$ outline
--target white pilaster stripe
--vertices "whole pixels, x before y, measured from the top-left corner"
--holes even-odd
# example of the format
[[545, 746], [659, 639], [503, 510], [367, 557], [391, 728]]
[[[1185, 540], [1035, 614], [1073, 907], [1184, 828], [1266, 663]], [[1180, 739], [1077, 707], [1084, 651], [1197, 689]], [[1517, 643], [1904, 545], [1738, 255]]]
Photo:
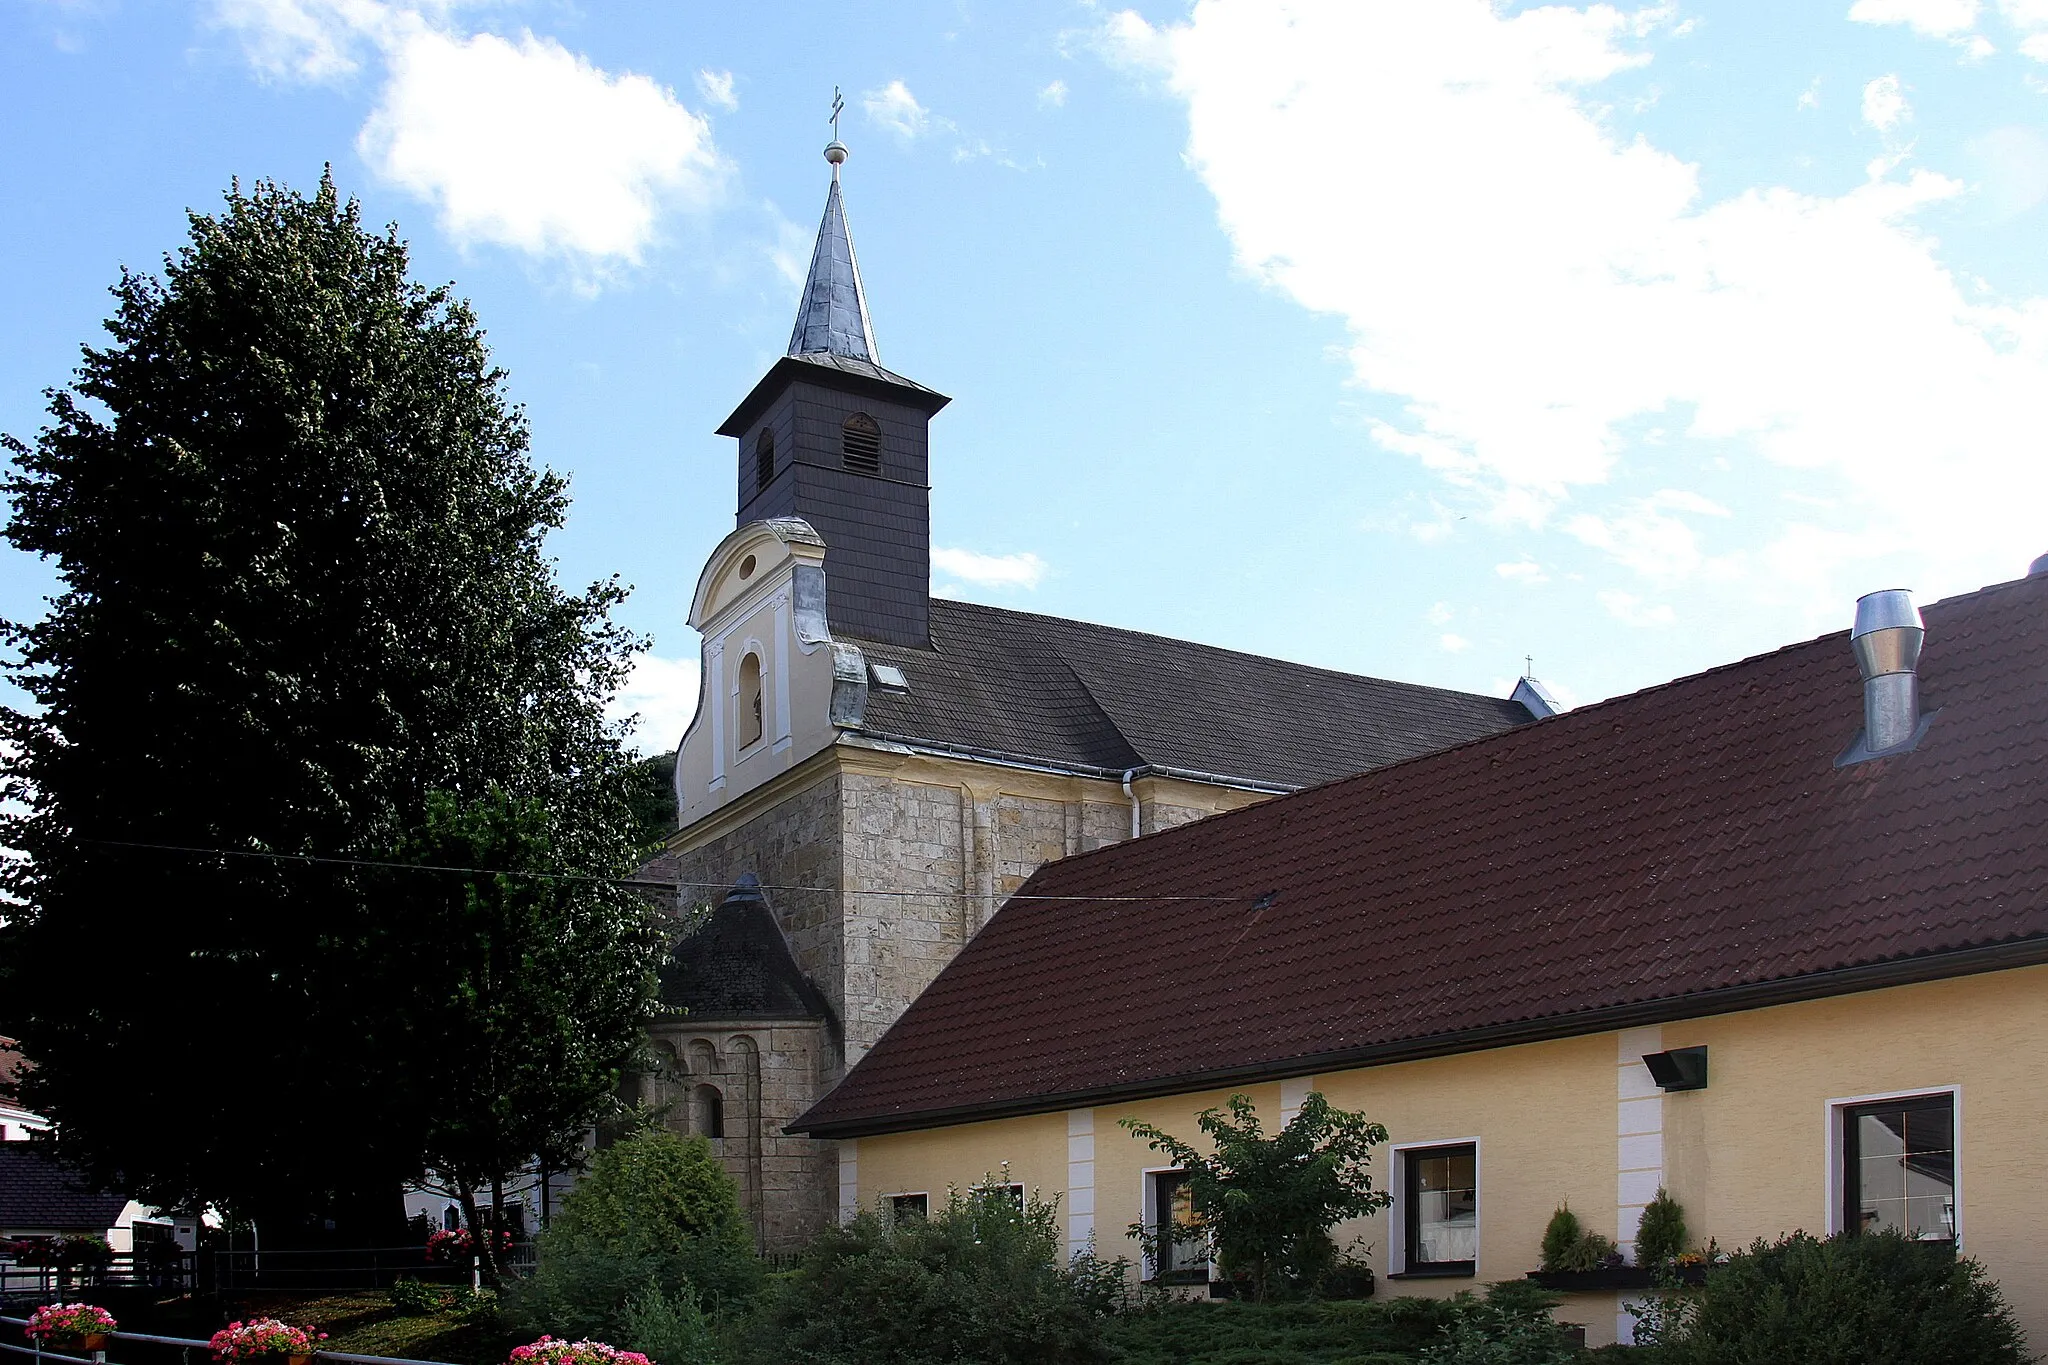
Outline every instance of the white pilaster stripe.
[[[1661, 1025], [1620, 1031], [1617, 1036], [1617, 1160], [1616, 1207], [1617, 1242], [1628, 1264], [1635, 1264], [1635, 1235], [1643, 1209], [1655, 1196], [1664, 1179], [1663, 1094], [1652, 1079], [1641, 1057], [1663, 1050]], [[1617, 1301], [1616, 1337], [1623, 1344], [1633, 1344], [1634, 1317], [1626, 1310], [1630, 1300], [1625, 1297]]]
[[858, 1168], [858, 1140], [842, 1140], [839, 1145], [839, 1215], [842, 1222], [850, 1221], [858, 1214], [860, 1206]]
[[1066, 1186], [1067, 1240], [1070, 1258], [1088, 1250], [1095, 1227], [1095, 1156], [1094, 1113], [1092, 1108], [1069, 1111], [1067, 1115], [1068, 1153]]
[[1280, 1121], [1282, 1126], [1292, 1121], [1297, 1115], [1308, 1094], [1315, 1088], [1313, 1076], [1282, 1080], [1280, 1093], [1281, 1101]]

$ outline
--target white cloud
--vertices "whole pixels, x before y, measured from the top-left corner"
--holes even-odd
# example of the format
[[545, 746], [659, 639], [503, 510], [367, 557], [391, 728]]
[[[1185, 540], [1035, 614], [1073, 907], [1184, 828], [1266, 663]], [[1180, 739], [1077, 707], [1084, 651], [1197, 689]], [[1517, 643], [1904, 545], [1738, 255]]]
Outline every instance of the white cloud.
[[1795, 107], [1799, 110], [1816, 109], [1820, 107], [1820, 91], [1822, 83], [1822, 77], [1816, 76], [1797, 100]]
[[608, 713], [617, 720], [637, 713], [637, 720], [629, 736], [629, 743], [643, 754], [671, 751], [679, 744], [695, 713], [700, 685], [700, 665], [696, 659], [669, 659], [646, 653], [635, 660], [630, 675], [609, 706]]
[[1439, 645], [1445, 652], [1456, 653], [1465, 652], [1470, 646], [1470, 641], [1463, 637], [1454, 633], [1444, 633], [1439, 638]]
[[1009, 588], [1036, 589], [1049, 567], [1038, 555], [1029, 552], [996, 556], [959, 548], [934, 546], [931, 555], [932, 565], [936, 570], [973, 585], [997, 589]]
[[1530, 586], [1540, 585], [1549, 582], [1549, 574], [1536, 562], [1526, 558], [1518, 561], [1498, 563], [1495, 568], [1496, 573], [1504, 579]]
[[1448, 602], [1440, 601], [1432, 605], [1426, 615], [1426, 619], [1430, 624], [1440, 626], [1448, 624], [1455, 616], [1454, 610]]
[[1974, 174], [1972, 178], [1985, 210], [1994, 221], [2010, 220], [2048, 198], [2048, 137], [2033, 129], [2015, 125], [1998, 128], [1971, 139], [1967, 146]]
[[1055, 79], [1038, 91], [1037, 101], [1041, 107], [1057, 108], [1064, 106], [1069, 92], [1066, 83], [1060, 79]]
[[1647, 605], [1639, 596], [1620, 590], [1604, 590], [1597, 594], [1598, 601], [1611, 615], [1625, 624], [1638, 627], [1659, 627], [1675, 624], [1677, 614], [1669, 604]]
[[1976, 24], [1980, 7], [1979, 0], [1856, 0], [1847, 14], [1852, 21], [1873, 24], [1905, 24], [1925, 36], [1948, 37], [1971, 30]]
[[[2048, 478], [2039, 435], [2048, 428], [2048, 299], [2008, 298], [1950, 268], [1918, 215], [1966, 192], [1961, 180], [1924, 170], [1892, 173], [1831, 196], [1758, 183], [1709, 199], [1699, 170], [1625, 127], [1603, 82], [1652, 60], [1657, 31], [1609, 6], [1514, 8], [1473, 0], [1418, 5], [1358, 0], [1205, 0], [1186, 21], [1155, 27], [1128, 13], [1106, 23], [1100, 42], [1187, 106], [1189, 164], [1207, 185], [1240, 264], [1278, 292], [1347, 324], [1355, 379], [1383, 397], [1374, 439], [1435, 473], [1445, 498], [1484, 524], [1552, 534], [1599, 552], [1615, 617], [1649, 625], [1677, 617], [1667, 593], [1686, 583], [1724, 603], [1740, 598], [1833, 620], [1876, 556], [1927, 594], [2008, 578], [2036, 549]], [[1825, 519], [1778, 498], [1789, 487], [1835, 501]], [[1791, 633], [1749, 609], [1746, 628]]]
[[1911, 118], [1911, 107], [1905, 97], [1900, 80], [1895, 74], [1888, 74], [1872, 80], [1865, 85], [1862, 95], [1862, 117], [1869, 126], [1881, 132], [1888, 132], [1901, 122]]
[[382, 59], [385, 77], [376, 106], [358, 135], [357, 149], [373, 172], [435, 206], [443, 229], [459, 244], [490, 243], [541, 257], [567, 258], [589, 276], [618, 263], [637, 263], [657, 238], [665, 212], [706, 208], [719, 201], [727, 169], [703, 118], [684, 107], [669, 89], [641, 74], [605, 72], [550, 38], [522, 32], [517, 39], [455, 27], [453, 3], [407, 5], [367, 0], [217, 0], [215, 19], [239, 34], [252, 65], [274, 79], [334, 80], [355, 72], [373, 55]]
[[739, 101], [735, 89], [735, 77], [731, 71], [714, 71], [708, 68], [699, 70], [696, 77], [696, 86], [699, 94], [707, 104], [729, 112], [738, 111]]
[[879, 89], [867, 92], [862, 98], [862, 106], [869, 119], [880, 127], [907, 140], [913, 140], [928, 131], [932, 123], [930, 111], [921, 105], [903, 81], [898, 79]]

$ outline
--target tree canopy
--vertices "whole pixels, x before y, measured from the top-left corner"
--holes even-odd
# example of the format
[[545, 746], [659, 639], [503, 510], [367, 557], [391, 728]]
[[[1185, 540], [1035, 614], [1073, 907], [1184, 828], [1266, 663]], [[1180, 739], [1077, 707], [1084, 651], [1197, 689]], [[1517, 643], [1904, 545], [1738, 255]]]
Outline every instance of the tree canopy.
[[[49, 391], [49, 423], [30, 444], [8, 436], [9, 542], [53, 562], [62, 584], [40, 621], [10, 624], [10, 676], [31, 702], [0, 714], [15, 813], [0, 832], [25, 856], [6, 873], [17, 907], [0, 936], [0, 1030], [19, 1036], [33, 1064], [23, 1096], [56, 1120], [68, 1156], [148, 1199], [329, 1216], [419, 1173], [451, 1074], [412, 984], [438, 949], [393, 926], [419, 908], [379, 863], [410, 860], [436, 840], [477, 848], [459, 813], [497, 805], [523, 849], [592, 879], [628, 873], [641, 843], [618, 729], [602, 715], [638, 641], [609, 618], [625, 591], [616, 579], [565, 592], [543, 545], [568, 511], [565, 481], [531, 462], [528, 430], [466, 302], [412, 281], [396, 229], [371, 233], [325, 175], [311, 198], [269, 182], [231, 189], [217, 214], [189, 214], [190, 238], [155, 274], [122, 271], [105, 347], [88, 347], [69, 387]], [[628, 1055], [651, 974], [645, 934], [595, 932], [636, 1005], [553, 996], [551, 1028], [581, 1031], [591, 1066]], [[613, 892], [554, 903], [571, 918], [613, 921], [635, 912]], [[448, 896], [445, 874], [417, 872], [428, 899]]]

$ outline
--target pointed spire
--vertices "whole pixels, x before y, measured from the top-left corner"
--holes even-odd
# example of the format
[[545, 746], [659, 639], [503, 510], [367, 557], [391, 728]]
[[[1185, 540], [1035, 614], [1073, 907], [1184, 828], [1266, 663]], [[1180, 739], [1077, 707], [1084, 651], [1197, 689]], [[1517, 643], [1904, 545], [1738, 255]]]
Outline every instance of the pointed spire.
[[846, 157], [846, 148], [835, 139], [824, 153], [834, 169], [826, 204], [787, 355], [828, 353], [879, 363], [863, 287], [844, 210], [839, 179], [839, 167]]

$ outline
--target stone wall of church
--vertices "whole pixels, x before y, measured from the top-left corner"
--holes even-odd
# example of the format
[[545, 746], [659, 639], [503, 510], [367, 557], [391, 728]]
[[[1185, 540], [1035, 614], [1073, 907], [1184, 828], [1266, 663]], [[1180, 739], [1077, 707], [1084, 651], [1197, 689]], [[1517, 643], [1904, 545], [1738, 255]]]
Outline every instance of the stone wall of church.
[[799, 1248], [827, 1224], [836, 1206], [837, 1145], [783, 1134], [783, 1129], [815, 1101], [833, 1057], [823, 1026], [815, 1021], [723, 1021], [687, 1018], [661, 1024], [650, 1032], [650, 1048], [658, 1062], [655, 1072], [641, 1079], [641, 1099], [660, 1108], [664, 1125], [674, 1132], [705, 1135], [736, 1185], [760, 1248], [774, 1252]]
[[669, 874], [695, 886], [682, 889], [685, 901], [715, 902], [742, 874], [752, 873], [759, 881], [800, 967], [844, 1017], [843, 941], [838, 891], [842, 883], [844, 856], [840, 810], [840, 774], [830, 770], [729, 832], [669, 854]]

